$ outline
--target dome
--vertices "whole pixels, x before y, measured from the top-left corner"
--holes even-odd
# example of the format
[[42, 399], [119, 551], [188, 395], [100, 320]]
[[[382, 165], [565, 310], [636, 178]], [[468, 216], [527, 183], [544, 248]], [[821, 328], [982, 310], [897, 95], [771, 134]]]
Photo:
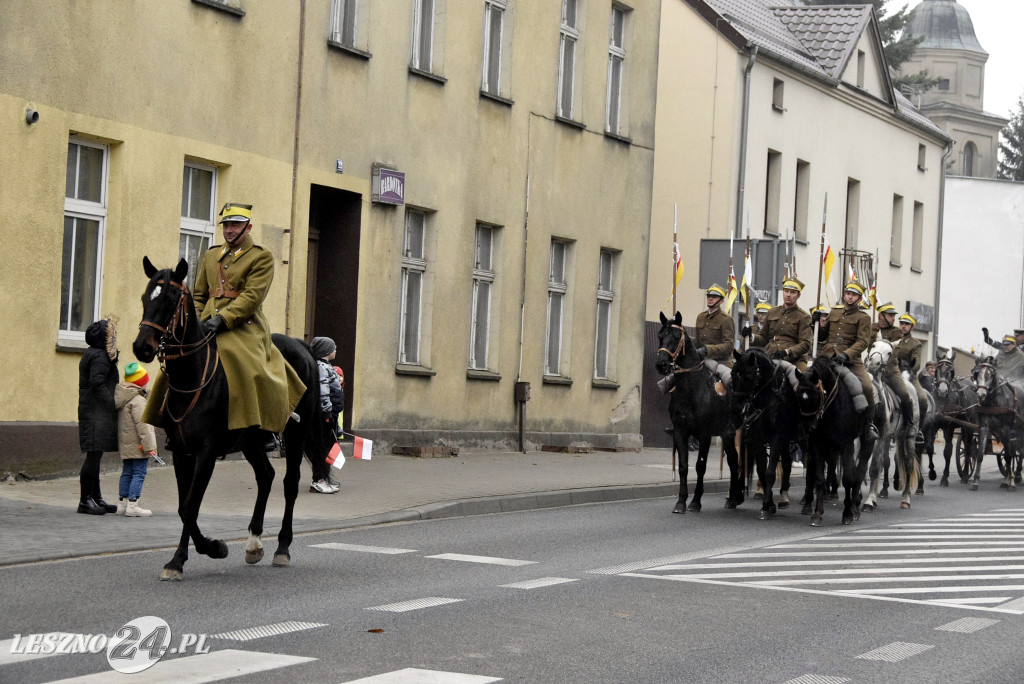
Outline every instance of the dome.
[[924, 40], [918, 47], [925, 48], [964, 50], [988, 55], [979, 43], [968, 11], [953, 0], [923, 0], [913, 11], [913, 16], [904, 29], [907, 34], [913, 36], [924, 36]]

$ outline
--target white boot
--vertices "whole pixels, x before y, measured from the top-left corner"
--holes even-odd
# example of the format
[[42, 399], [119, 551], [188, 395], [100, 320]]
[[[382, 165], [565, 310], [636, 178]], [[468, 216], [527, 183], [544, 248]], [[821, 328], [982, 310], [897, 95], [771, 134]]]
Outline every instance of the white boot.
[[125, 513], [126, 517], [148, 517], [152, 515], [152, 511], [140, 507], [137, 500], [128, 500], [127, 508]]
[[124, 498], [120, 498], [117, 506], [116, 515], [125, 515], [128, 503], [128, 500]]

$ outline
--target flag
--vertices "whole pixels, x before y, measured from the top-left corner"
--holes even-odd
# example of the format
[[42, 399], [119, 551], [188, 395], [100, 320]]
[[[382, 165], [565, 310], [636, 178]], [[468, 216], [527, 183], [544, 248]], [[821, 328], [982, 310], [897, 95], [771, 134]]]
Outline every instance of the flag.
[[742, 295], [745, 307], [749, 308], [748, 297], [747, 293], [748, 289], [752, 287], [752, 276], [751, 261], [749, 249], [747, 249], [745, 253], [745, 260], [744, 271], [740, 290]]
[[848, 264], [849, 272], [849, 282], [857, 282], [858, 279], [852, 262]]
[[354, 435], [354, 445], [352, 457], [356, 459], [371, 460], [372, 454], [372, 441]]
[[679, 284], [683, 275], [683, 266], [681, 260], [678, 243], [673, 243], [674, 278], [674, 286], [678, 287]]
[[725, 304], [723, 310], [727, 313], [731, 313], [732, 306], [735, 302], [738, 292], [735, 276], [732, 267], [730, 267], [729, 286]]
[[836, 257], [826, 237], [823, 235], [825, 246], [823, 257], [824, 271], [824, 277], [826, 281], [829, 281], [836, 259]]
[[326, 461], [327, 463], [336, 468], [341, 469], [345, 462], [345, 458], [341, 450], [339, 443], [335, 441], [332, 446]]

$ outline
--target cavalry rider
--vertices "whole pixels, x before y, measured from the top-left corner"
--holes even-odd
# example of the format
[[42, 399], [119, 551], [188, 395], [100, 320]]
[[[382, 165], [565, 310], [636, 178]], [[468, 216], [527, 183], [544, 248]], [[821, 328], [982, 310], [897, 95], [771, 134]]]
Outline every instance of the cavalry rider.
[[[913, 337], [912, 332], [917, 320], [910, 313], [905, 313], [899, 317], [899, 327], [901, 335], [899, 343], [894, 347], [893, 358], [897, 359], [897, 369], [901, 365], [906, 365], [909, 369], [911, 382], [915, 388], [920, 409], [920, 415], [923, 419], [927, 405], [927, 399], [918, 377], [918, 373], [921, 367], [923, 346], [920, 341]], [[908, 425], [913, 425], [912, 418], [912, 411], [909, 415], [902, 395], [900, 395], [901, 405]], [[886, 374], [886, 380], [895, 391], [897, 384], [907, 394], [906, 386], [900, 375], [898, 383], [889, 380]], [[914, 435], [915, 441], [923, 443], [923, 434], [919, 427]]]
[[838, 306], [833, 309], [828, 319], [824, 319], [819, 312], [812, 313], [812, 324], [819, 321], [819, 332], [818, 341], [824, 343], [824, 347], [819, 351], [819, 355], [833, 358], [836, 362], [846, 366], [854, 373], [860, 382], [868, 405], [861, 413], [864, 422], [862, 436], [869, 440], [876, 440], [879, 434], [872, 421], [874, 398], [872, 383], [861, 356], [870, 345], [871, 317], [859, 308], [865, 291], [862, 285], [854, 280], [846, 285], [843, 297], [843, 306]]
[[[807, 356], [811, 348], [812, 336], [811, 315], [796, 305], [804, 286], [802, 282], [794, 277], [782, 282], [783, 304], [770, 309], [760, 330], [755, 332], [750, 342], [751, 346], [762, 347], [774, 359], [781, 359], [793, 363], [800, 371], [807, 371]], [[752, 328], [748, 326], [740, 331], [745, 338], [751, 336]]]
[[995, 359], [999, 376], [1005, 380], [1011, 380], [1019, 382], [1024, 381], [1024, 353], [1017, 347], [1014, 335], [1007, 335], [1002, 338], [1001, 349]]
[[[873, 327], [873, 332], [892, 345], [893, 351], [886, 366], [882, 372], [882, 379], [892, 389], [899, 399], [904, 420], [912, 429], [916, 429], [913, 417], [913, 399], [901, 376], [899, 361], [913, 355], [912, 347], [916, 345], [916, 363], [912, 371], [915, 387], [920, 392], [919, 384], [916, 379], [917, 370], [920, 366], [921, 344], [909, 334], [916, 320], [911, 323], [908, 329], [904, 331], [904, 317], [900, 317], [899, 327], [895, 324], [897, 311], [890, 301], [878, 306], [879, 320]], [[923, 438], [919, 430], [912, 435], [917, 439]], [[908, 313], [907, 318], [913, 319]], [[903, 350], [897, 354], [897, 349]]]
[[227, 203], [222, 208], [219, 221], [223, 230], [224, 244], [211, 247], [204, 255], [198, 270], [193, 297], [205, 335], [217, 335], [217, 345], [227, 378], [229, 390], [228, 429], [239, 429], [255, 426], [274, 433], [282, 432], [306, 388], [271, 340], [271, 329], [261, 309], [274, 277], [274, 259], [270, 251], [254, 242], [251, 236], [252, 205]]
[[773, 307], [768, 303], [764, 301], [757, 302], [755, 309], [755, 323], [753, 327], [754, 332], [758, 333], [763, 332], [768, 313]]
[[694, 344], [701, 359], [706, 356], [731, 368], [732, 364], [732, 353], [735, 342], [735, 327], [731, 316], [722, 311], [720, 307], [725, 297], [725, 290], [717, 284], [712, 284], [706, 291], [706, 301], [707, 309], [698, 314], [695, 326]]

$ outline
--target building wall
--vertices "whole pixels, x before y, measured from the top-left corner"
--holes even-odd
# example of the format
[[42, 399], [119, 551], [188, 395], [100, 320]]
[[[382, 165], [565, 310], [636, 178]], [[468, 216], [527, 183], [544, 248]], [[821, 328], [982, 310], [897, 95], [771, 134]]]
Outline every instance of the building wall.
[[[637, 434], [653, 157], [659, 4], [653, 0], [633, 2], [626, 31], [625, 129], [618, 137], [604, 134], [610, 3], [583, 3], [575, 124], [555, 118], [560, 1], [508, 1], [508, 88], [501, 101], [480, 96], [484, 3], [443, 5], [435, 39], [434, 78], [410, 72], [412, 6], [387, 13], [375, 5], [365, 19], [359, 54], [328, 45], [330, 1], [298, 3], [242, 2], [243, 18], [193, 2], [138, 1], [129, 12], [114, 0], [51, 3], [45, 13], [33, 1], [6, 2], [0, 41], [0, 107], [6, 144], [0, 169], [10, 266], [0, 275], [2, 291], [21, 293], [0, 303], [3, 319], [21, 321], [0, 331], [0, 372], [7, 379], [0, 391], [1, 423], [75, 420], [78, 353], [56, 350], [60, 296], [63, 198], [68, 138], [72, 131], [111, 145], [101, 310], [121, 317], [121, 368], [131, 359], [143, 254], [162, 266], [177, 260], [183, 161], [213, 164], [218, 170], [217, 200], [253, 203], [255, 239], [275, 253], [277, 276], [264, 309], [274, 329], [301, 336], [306, 326], [307, 232], [315, 186], [345, 191], [358, 199], [359, 271], [350, 418], [354, 429], [396, 439], [441, 431], [504, 438], [515, 429], [514, 381], [532, 382], [527, 429], [543, 442], [545, 433], [616, 436]], [[430, 210], [428, 262], [430, 297], [424, 308], [429, 374], [407, 375], [397, 373], [402, 240], [406, 207]], [[467, 379], [474, 228], [478, 221], [499, 227], [490, 368], [499, 380]], [[549, 248], [552, 237], [573, 241], [566, 363], [558, 383], [543, 382]], [[597, 268], [601, 248], [617, 253], [610, 382], [593, 381]], [[406, 206], [387, 207], [370, 203], [370, 171], [376, 161], [406, 172]], [[30, 104], [41, 114], [38, 124], [24, 124], [24, 108]], [[24, 348], [40, 363], [27, 369]]]
[[934, 88], [921, 95], [921, 106], [943, 102], [948, 102], [979, 111], [983, 110], [984, 98], [984, 70], [988, 58], [987, 54], [957, 50], [930, 48], [918, 48], [910, 59], [901, 66], [902, 73], [913, 74], [925, 69], [932, 78], [949, 79], [948, 87], [944, 89]]

